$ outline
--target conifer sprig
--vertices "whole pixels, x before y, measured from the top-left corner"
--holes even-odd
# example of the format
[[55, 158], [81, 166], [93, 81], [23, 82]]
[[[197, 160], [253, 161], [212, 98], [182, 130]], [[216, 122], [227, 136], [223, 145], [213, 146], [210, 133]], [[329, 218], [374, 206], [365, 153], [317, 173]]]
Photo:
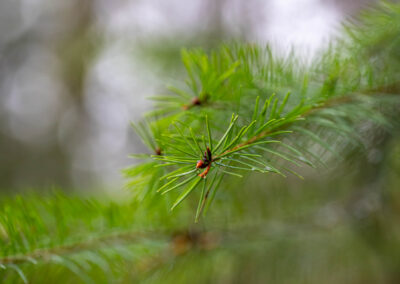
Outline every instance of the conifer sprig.
[[[298, 168], [304, 165], [315, 167], [316, 162], [321, 162], [316, 153], [311, 153], [298, 148], [290, 142], [292, 135], [295, 140], [304, 139], [310, 139], [320, 147], [338, 155], [330, 144], [317, 134], [309, 130], [304, 124], [313, 124], [319, 128], [331, 131], [337, 135], [354, 136], [352, 125], [352, 115], [346, 112], [356, 103], [358, 111], [356, 115], [357, 119], [371, 119], [371, 98], [362, 101], [366, 98], [349, 95], [329, 99], [324, 103], [312, 103], [306, 104], [302, 102], [283, 113], [289, 100], [290, 92], [283, 97], [282, 104], [272, 95], [264, 101], [262, 108], [259, 103], [260, 99], [257, 96], [251, 122], [241, 127], [237, 126], [239, 115], [232, 115], [230, 123], [219, 139], [214, 139], [211, 132], [211, 128], [207, 114], [204, 118], [206, 136], [196, 136], [193, 129], [184, 123], [180, 123], [184, 127], [178, 126], [179, 122], [173, 124], [176, 134], [171, 137], [165, 135], [171, 142], [165, 143], [167, 149], [164, 155], [153, 155], [152, 159], [161, 162], [160, 167], [171, 167], [175, 169], [168, 172], [159, 179], [166, 182], [157, 191], [165, 194], [184, 187], [183, 192], [177, 197], [170, 210], [175, 208], [202, 184], [202, 188], [196, 214], [196, 222], [207, 204], [207, 198], [217, 176], [229, 175], [239, 177], [241, 172], [275, 173], [284, 176], [290, 173], [302, 178], [300, 174], [285, 165], [286, 162]], [[385, 124], [384, 118], [378, 115], [379, 119], [375, 119], [374, 123]], [[349, 120], [338, 122], [338, 117]], [[356, 137], [354, 141], [358, 144], [361, 140]], [[212, 175], [210, 184], [208, 174]]]
[[[198, 220], [203, 207], [208, 205], [207, 197], [213, 180], [225, 175], [240, 177], [249, 172], [274, 173], [284, 176], [291, 174], [303, 178], [297, 171], [304, 165], [315, 167], [326, 164], [330, 158], [341, 159], [350, 150], [356, 148], [368, 148], [368, 138], [359, 130], [368, 127], [391, 127], [385, 116], [385, 108], [398, 99], [399, 82], [397, 75], [399, 70], [389, 69], [387, 73], [377, 62], [386, 62], [386, 57], [391, 57], [390, 53], [378, 52], [371, 61], [365, 52], [370, 48], [368, 39], [375, 43], [388, 38], [396, 38], [396, 33], [379, 18], [375, 23], [374, 16], [365, 16], [365, 21], [374, 29], [367, 31], [377, 37], [364, 36], [364, 28], [353, 27], [347, 28], [350, 35], [346, 37], [341, 46], [334, 47], [316, 57], [310, 64], [304, 64], [293, 52], [285, 57], [275, 55], [269, 47], [263, 48], [248, 44], [227, 45], [209, 53], [200, 50], [182, 51], [182, 59], [189, 75], [183, 88], [169, 87], [170, 94], [153, 98], [157, 101], [154, 113], [161, 116], [153, 121], [163, 129], [156, 141], [163, 145], [163, 155], [152, 155], [152, 159], [158, 163], [156, 167], [164, 169], [157, 191], [163, 194], [183, 190], [172, 205], [173, 210], [193, 192], [199, 191], [200, 196], [196, 216]], [[395, 27], [400, 21], [396, 6], [383, 5], [377, 13], [388, 14]]]

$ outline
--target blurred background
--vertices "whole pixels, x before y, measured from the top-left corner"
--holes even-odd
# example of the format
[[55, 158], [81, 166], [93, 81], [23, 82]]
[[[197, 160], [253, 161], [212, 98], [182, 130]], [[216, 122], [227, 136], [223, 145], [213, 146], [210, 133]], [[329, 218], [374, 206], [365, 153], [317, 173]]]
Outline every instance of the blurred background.
[[185, 47], [196, 47], [210, 48], [224, 41], [239, 40], [262, 43], [271, 42], [278, 51], [285, 51], [291, 46], [297, 46], [305, 56], [310, 56], [325, 45], [337, 34], [341, 22], [347, 17], [354, 15], [373, 0], [250, 0], [246, 1], [232, 0], [167, 0], [74, 0], [62, 1], [40, 0], [1, 0], [0, 5], [0, 191], [13, 191], [23, 188], [43, 188], [57, 186], [67, 189], [80, 189], [105, 188], [113, 190], [122, 187], [124, 181], [119, 171], [133, 162], [127, 154], [145, 150], [129, 126], [129, 122], [138, 120], [151, 106], [146, 96], [162, 93], [164, 86], [180, 80], [184, 74], [180, 60], [180, 48]]

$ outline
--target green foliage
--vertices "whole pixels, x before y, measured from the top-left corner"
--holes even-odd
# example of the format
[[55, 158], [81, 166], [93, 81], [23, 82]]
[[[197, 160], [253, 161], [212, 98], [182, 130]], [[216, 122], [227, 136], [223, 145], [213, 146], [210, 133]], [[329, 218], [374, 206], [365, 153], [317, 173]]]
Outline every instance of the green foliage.
[[[153, 162], [133, 167], [127, 175], [135, 181], [143, 175], [149, 175], [158, 182], [149, 182], [147, 191], [169, 193], [181, 190], [172, 206], [171, 210], [196, 191], [199, 197], [196, 221], [213, 200], [207, 197], [218, 190], [215, 184], [219, 184], [224, 175], [241, 177], [249, 172], [273, 173], [286, 177], [289, 173], [303, 178], [298, 172], [303, 165], [314, 167], [326, 163], [333, 158], [341, 160], [350, 152], [359, 149], [368, 150], [370, 139], [364, 132], [379, 127], [389, 130], [394, 125], [387, 118], [391, 107], [399, 101], [398, 91], [400, 87], [398, 77], [400, 64], [391, 64], [386, 69], [381, 66], [392, 59], [393, 51], [399, 44], [397, 36], [400, 19], [397, 6], [386, 4], [362, 17], [366, 26], [347, 28], [349, 37], [341, 41], [341, 46], [332, 48], [318, 56], [310, 63], [302, 63], [294, 53], [284, 56], [275, 56], [270, 47], [262, 48], [254, 45], [240, 44], [223, 46], [209, 54], [201, 50], [182, 51], [182, 59], [187, 71], [186, 85], [179, 88], [170, 86], [168, 94], [155, 97], [155, 110], [149, 113], [150, 122], [146, 119], [149, 129], [159, 129], [159, 133], [147, 131], [145, 140], [157, 140], [157, 146], [149, 145], [152, 152], [156, 148], [161, 150], [151, 156]], [[371, 45], [387, 44], [388, 39], [392, 39], [389, 51], [382, 50], [371, 55], [369, 51]], [[153, 167], [163, 168], [154, 172]], [[136, 131], [143, 137], [143, 131]]]
[[[166, 240], [165, 233], [157, 233], [164, 231], [173, 230], [176, 225], [166, 219], [161, 222], [161, 210], [152, 214], [146, 214], [148, 219], [143, 219], [135, 203], [122, 204], [114, 202], [100, 202], [93, 199], [84, 199], [76, 197], [70, 197], [57, 193], [46, 197], [34, 195], [29, 196], [3, 199], [0, 206], [0, 240], [1, 254], [0, 259], [2, 283], [13, 283], [17, 282], [32, 283], [43, 283], [44, 275], [46, 276], [46, 283], [55, 283], [68, 276], [68, 282], [101, 283], [106, 283], [121, 276], [122, 267], [138, 258], [145, 257], [166, 247]], [[140, 240], [143, 244], [135, 244]], [[154, 220], [151, 224], [148, 220]]]
[[[209, 53], [200, 50], [182, 51], [182, 60], [187, 71], [187, 79], [181, 86], [168, 88], [168, 94], [153, 97], [156, 108], [133, 127], [149, 150], [147, 154], [131, 155], [141, 162], [124, 170], [133, 198], [127, 202], [101, 201], [68, 196], [56, 193], [48, 196], [3, 197], [0, 203], [0, 278], [2, 283], [133, 283], [208, 283], [263, 283], [267, 282], [294, 283], [396, 283], [399, 279], [399, 199], [399, 141], [385, 144], [389, 136], [399, 129], [399, 57], [400, 5], [384, 4], [362, 16], [361, 23], [346, 25], [347, 35], [335, 46], [315, 57], [312, 62], [303, 62], [293, 53], [286, 56], [276, 56], [270, 48], [246, 44], [225, 45]], [[383, 156], [371, 165], [365, 161], [377, 156]], [[339, 167], [327, 174], [321, 168], [333, 168], [334, 163]], [[369, 188], [366, 179], [370, 179], [377, 191]]]

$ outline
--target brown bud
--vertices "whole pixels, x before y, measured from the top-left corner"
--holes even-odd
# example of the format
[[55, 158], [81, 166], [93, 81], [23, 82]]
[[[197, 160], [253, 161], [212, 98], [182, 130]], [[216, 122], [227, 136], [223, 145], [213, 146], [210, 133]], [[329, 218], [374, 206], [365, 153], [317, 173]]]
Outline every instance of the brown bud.
[[198, 97], [194, 97], [196, 98], [193, 98], [191, 103], [192, 103], [193, 106], [196, 106], [201, 105], [201, 101]]

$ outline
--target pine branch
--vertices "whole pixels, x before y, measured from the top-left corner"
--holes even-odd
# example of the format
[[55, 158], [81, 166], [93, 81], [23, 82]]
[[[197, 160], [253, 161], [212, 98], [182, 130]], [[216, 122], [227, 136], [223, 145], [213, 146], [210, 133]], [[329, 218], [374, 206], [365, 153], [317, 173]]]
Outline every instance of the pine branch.
[[143, 239], [149, 240], [154, 239], [160, 239], [162, 235], [160, 232], [124, 232], [103, 236], [99, 236], [91, 239], [78, 242], [72, 244], [68, 244], [50, 248], [39, 249], [23, 254], [4, 256], [6, 257], [0, 257], [0, 265], [18, 264], [25, 263], [36, 263], [39, 261], [49, 261], [56, 255], [59, 257], [63, 257], [71, 254], [88, 250], [94, 250], [103, 247], [108, 247], [117, 244], [121, 245], [125, 243], [129, 243]]
[[[342, 145], [365, 148], [367, 139], [360, 136], [358, 129], [361, 123], [371, 122], [381, 127], [391, 127], [382, 110], [378, 110], [378, 105], [387, 107], [392, 102], [398, 102], [400, 85], [397, 76], [400, 72], [392, 68], [385, 73], [376, 61], [386, 62], [388, 53], [382, 52], [373, 60], [363, 52], [370, 47], [366, 39], [364, 27], [347, 27], [348, 35], [338, 47], [332, 48], [313, 61], [311, 65], [303, 64], [297, 56], [279, 57], [273, 54], [271, 47], [261, 48], [254, 45], [236, 45], [224, 46], [208, 54], [200, 50], [182, 51], [182, 58], [188, 74], [187, 89], [169, 87], [171, 94], [156, 97], [156, 114], [163, 118], [153, 121], [164, 125], [173, 124], [173, 128], [164, 127], [158, 141], [163, 144], [162, 155], [151, 155], [159, 167], [165, 170], [155, 191], [165, 194], [184, 188], [173, 204], [172, 210], [202, 184], [197, 208], [196, 221], [204, 208], [209, 206], [210, 181], [224, 175], [241, 176], [245, 172], [275, 173], [284, 176], [288, 173], [303, 177], [290, 167], [297, 168], [305, 164], [314, 168], [316, 163], [327, 164], [316, 152], [322, 147], [340, 159], [349, 148], [332, 143], [327, 136], [334, 135], [342, 139]], [[396, 31], [387, 27], [387, 23], [378, 19], [377, 24], [367, 33], [376, 34], [372, 41], [377, 42], [380, 36], [396, 38]], [[390, 14], [392, 22], [400, 23], [400, 16], [395, 12], [396, 6], [388, 5], [364, 18], [364, 22], [373, 22], [379, 13]], [[299, 148], [294, 144], [306, 144], [311, 142], [320, 147], [313, 150]], [[230, 110], [237, 110], [234, 116]]]

